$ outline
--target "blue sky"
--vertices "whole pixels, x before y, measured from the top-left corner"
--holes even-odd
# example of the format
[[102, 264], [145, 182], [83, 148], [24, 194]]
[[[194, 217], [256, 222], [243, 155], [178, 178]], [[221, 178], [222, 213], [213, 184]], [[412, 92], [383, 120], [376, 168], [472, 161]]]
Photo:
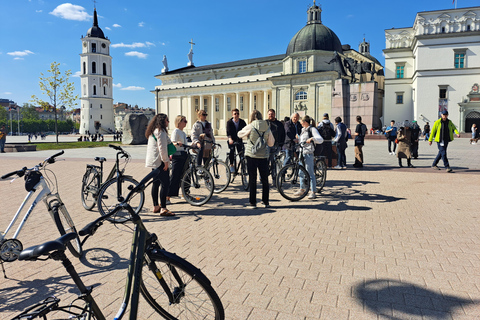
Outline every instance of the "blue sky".
[[[113, 62], [114, 103], [123, 102], [145, 108], [154, 106], [154, 95], [150, 92], [161, 82], [153, 77], [161, 73], [163, 55], [167, 56], [169, 70], [185, 67], [188, 62], [187, 54], [190, 48], [190, 38], [195, 42], [193, 61], [196, 66], [281, 54], [285, 52], [290, 39], [307, 23], [306, 11], [314, 0], [246, 0], [233, 2], [216, 0], [208, 1], [174, 1], [158, 0], [152, 1], [98, 0], [96, 4], [100, 27], [111, 42], [111, 54]], [[0, 41], [0, 98], [10, 99], [21, 105], [29, 101], [33, 94], [45, 99], [37, 85], [41, 71], [45, 74], [53, 61], [60, 62], [62, 71], [70, 69], [74, 75], [80, 71], [81, 38], [92, 25], [94, 3], [90, 0], [79, 0], [70, 2], [42, 0], [0, 0]], [[348, 44], [357, 49], [364, 36], [371, 45], [371, 54], [384, 64], [383, 51], [385, 45], [384, 30], [412, 26], [417, 12], [455, 8], [451, 0], [405, 0], [401, 1], [373, 0], [363, 2], [352, 0], [316, 1], [322, 8], [322, 22], [336, 33], [343, 44]], [[480, 0], [458, 0], [457, 8], [480, 6]], [[74, 76], [69, 79], [75, 83], [76, 91], [80, 96], [80, 77]]]

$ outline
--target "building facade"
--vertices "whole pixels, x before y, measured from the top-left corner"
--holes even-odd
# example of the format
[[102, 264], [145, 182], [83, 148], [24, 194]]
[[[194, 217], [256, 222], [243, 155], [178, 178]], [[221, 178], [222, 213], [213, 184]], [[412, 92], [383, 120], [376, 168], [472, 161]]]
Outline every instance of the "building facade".
[[386, 123], [393, 119], [397, 121], [412, 120], [417, 120], [420, 125], [437, 120], [443, 110], [448, 110], [450, 119], [455, 123], [461, 132], [470, 132], [471, 124], [475, 122], [480, 125], [480, 102], [478, 98], [478, 87], [480, 71], [480, 7], [454, 9], [422, 12], [417, 13], [413, 27], [389, 29], [385, 30], [386, 46], [384, 50], [385, 56], [385, 83], [384, 118]]
[[368, 126], [380, 125], [383, 94], [383, 68], [379, 62], [369, 54], [369, 44], [364, 41], [359, 53], [346, 45], [342, 45], [336, 34], [321, 22], [321, 8], [315, 4], [307, 10], [307, 24], [290, 40], [285, 54], [196, 67], [191, 59], [193, 53], [191, 48], [189, 55], [190, 62], [186, 67], [169, 71], [165, 58], [163, 72], [155, 77], [163, 82], [154, 89], [157, 112], [166, 113], [173, 119], [177, 115], [185, 115], [191, 122], [196, 120], [196, 111], [201, 109], [208, 112], [207, 120], [211, 122], [216, 135], [226, 135], [226, 123], [231, 117], [231, 111], [235, 108], [239, 109], [241, 118], [248, 119], [251, 112], [255, 109], [266, 115], [268, 109], [274, 109], [279, 119], [298, 111], [301, 116], [307, 114], [318, 121], [325, 112], [344, 117], [347, 123], [355, 124], [355, 116], [361, 114]]
[[80, 134], [106, 133], [115, 131], [113, 104], [113, 89], [112, 66], [112, 58], [109, 53], [110, 42], [98, 25], [97, 13], [94, 9], [94, 17], [93, 26], [87, 31], [87, 35], [81, 38], [82, 44], [82, 53], [80, 54], [81, 70], [81, 115]]

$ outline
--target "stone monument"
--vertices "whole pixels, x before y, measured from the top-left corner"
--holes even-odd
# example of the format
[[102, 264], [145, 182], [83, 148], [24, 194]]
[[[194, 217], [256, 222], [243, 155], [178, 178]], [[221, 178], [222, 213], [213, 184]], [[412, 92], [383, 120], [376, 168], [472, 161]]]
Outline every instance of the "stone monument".
[[148, 124], [148, 118], [143, 114], [138, 114], [133, 113], [126, 115], [124, 123], [122, 142], [123, 144], [132, 145], [147, 144], [147, 139], [145, 136], [146, 129]]

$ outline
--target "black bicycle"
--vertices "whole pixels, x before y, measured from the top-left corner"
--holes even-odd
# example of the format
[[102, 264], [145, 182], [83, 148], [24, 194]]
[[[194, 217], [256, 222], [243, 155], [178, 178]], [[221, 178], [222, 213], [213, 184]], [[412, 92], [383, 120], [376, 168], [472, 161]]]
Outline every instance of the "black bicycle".
[[[300, 149], [295, 156], [291, 158], [291, 163], [283, 167], [279, 172], [277, 176], [276, 183], [277, 188], [281, 195], [288, 200], [293, 201], [298, 201], [302, 199], [307, 195], [310, 188], [310, 176], [305, 166], [305, 162], [302, 150], [303, 150], [303, 144], [297, 144], [296, 147]], [[300, 181], [300, 176], [305, 180], [305, 184], [304, 188], [301, 188]]]
[[320, 193], [325, 185], [327, 176], [327, 172], [326, 157], [324, 156], [316, 156], [314, 162], [315, 160], [315, 173], [317, 193]]
[[210, 157], [206, 163], [207, 169], [214, 178], [214, 192], [217, 193], [223, 192], [228, 186], [230, 182], [231, 175], [229, 166], [223, 161], [219, 159], [219, 155], [221, 150], [221, 145], [212, 141], [205, 141], [213, 143], [213, 149]]
[[[233, 183], [236, 177], [240, 175], [243, 189], [248, 192], [249, 188], [249, 179], [246, 160], [244, 153], [245, 151], [245, 147], [243, 147], [240, 152], [236, 152], [236, 148], [233, 149], [235, 153], [234, 160], [234, 170], [231, 174], [231, 183]], [[244, 145], [246, 143], [234, 142], [233, 145], [240, 145], [240, 144]], [[226, 157], [226, 163], [229, 163], [229, 151]], [[238, 162], [237, 160], [238, 157]]]
[[281, 147], [276, 147], [275, 151], [274, 153], [269, 155], [269, 174], [272, 178], [273, 183], [276, 188], [276, 178], [279, 172], [283, 166], [283, 164], [285, 157], [285, 151], [280, 148]]
[[[165, 250], [160, 244], [156, 235], [148, 232], [141, 218], [129, 204], [131, 197], [145, 189], [158, 174], [161, 169], [157, 168], [150, 173], [135, 187], [128, 194], [123, 201], [119, 203], [107, 214], [97, 219], [86, 226], [80, 231], [80, 235], [85, 236], [84, 242], [95, 233], [105, 220], [123, 211], [127, 211], [134, 225], [134, 229], [127, 275], [127, 283], [123, 300], [115, 319], [122, 319], [126, 312], [130, 300], [131, 302], [129, 319], [137, 319], [139, 297], [140, 293], [152, 308], [161, 316], [167, 319], [210, 319], [221, 320], [225, 318], [223, 305], [207, 277], [197, 268], [185, 260]], [[69, 319], [94, 319], [101, 320], [106, 319], [92, 296], [92, 289], [85, 286], [72, 264], [65, 254], [65, 244], [74, 238], [75, 234], [70, 233], [58, 239], [22, 251], [19, 260], [40, 260], [53, 259], [61, 262], [82, 294], [77, 299], [67, 306], [59, 306], [60, 300], [54, 297], [48, 298], [36, 305], [32, 306], [12, 320], [41, 318], [46, 319], [46, 314], [52, 311], [58, 311], [70, 315]]]

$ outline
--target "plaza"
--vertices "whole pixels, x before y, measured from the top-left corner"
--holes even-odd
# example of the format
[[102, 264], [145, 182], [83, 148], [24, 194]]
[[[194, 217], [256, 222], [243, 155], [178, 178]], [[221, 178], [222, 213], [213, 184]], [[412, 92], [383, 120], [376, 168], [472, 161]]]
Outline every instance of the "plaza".
[[[460, 138], [449, 144], [449, 159], [454, 173], [430, 169], [437, 147], [420, 141], [419, 159], [411, 161], [416, 168], [398, 168], [396, 157], [387, 153], [387, 140], [366, 140], [364, 169], [352, 169], [354, 149], [351, 142], [347, 151], [348, 170], [328, 170], [326, 187], [316, 199], [289, 202], [271, 189], [271, 208], [246, 209], [248, 194], [242, 191], [238, 181], [221, 194], [215, 194], [207, 204], [201, 207], [193, 207], [177, 198], [168, 208], [177, 215], [170, 219], [153, 214], [150, 187], [146, 191], [146, 202], [141, 214], [149, 230], [155, 232], [163, 246], [200, 268], [211, 281], [225, 308], [226, 319], [478, 319], [480, 314], [480, 244], [478, 191], [480, 172], [480, 145], [469, 145], [468, 139]], [[94, 286], [93, 294], [107, 318], [113, 318], [122, 300], [131, 235], [130, 225], [114, 225], [106, 222], [84, 246], [85, 256], [80, 261], [67, 253], [87, 286]], [[52, 294], [62, 299], [63, 304], [69, 304], [79, 293], [59, 262], [49, 260], [33, 262], [16, 262], [4, 264], [8, 278], [0, 278], [0, 319], [8, 319], [30, 305]], [[91, 213], [82, 207], [80, 197], [81, 180], [87, 163], [93, 163], [94, 156], [103, 156], [108, 159], [105, 165], [108, 171], [114, 160], [114, 150], [107, 148], [66, 149], [62, 159], [49, 167], [56, 175], [60, 194], [77, 227], [81, 228], [99, 215], [95, 208]], [[41, 203], [32, 214], [19, 237], [25, 248], [59, 237], [59, 233]], [[1, 181], [0, 229], [4, 230], [25, 195], [23, 178], [12, 182]], [[56, 151], [38, 151], [1, 154], [0, 159], [0, 173], [4, 174], [25, 166], [31, 167]], [[146, 146], [124, 146], [133, 158], [126, 168], [126, 173], [139, 180], [151, 170], [144, 166]], [[141, 297], [139, 320], [160, 318]], [[15, 142], [23, 137], [8, 137], [6, 142]]]

